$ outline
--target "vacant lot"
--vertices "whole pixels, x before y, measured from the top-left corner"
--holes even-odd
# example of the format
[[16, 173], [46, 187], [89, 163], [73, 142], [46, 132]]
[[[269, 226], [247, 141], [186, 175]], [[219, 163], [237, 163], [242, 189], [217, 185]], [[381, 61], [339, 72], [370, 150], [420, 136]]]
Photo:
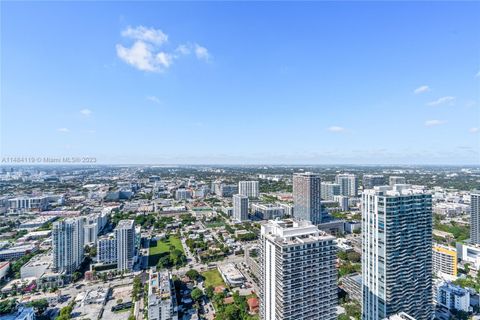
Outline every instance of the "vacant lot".
[[225, 286], [225, 284], [220, 274], [217, 269], [212, 269], [214, 270], [209, 270], [202, 273], [202, 275], [205, 279], [205, 287], [211, 286], [214, 287], [221, 285]]
[[180, 251], [184, 252], [183, 247], [179, 238], [175, 236], [169, 236], [168, 239], [163, 239], [156, 241], [151, 241], [149, 251], [149, 266], [155, 266], [162, 255], [170, 253], [170, 247], [173, 246]]

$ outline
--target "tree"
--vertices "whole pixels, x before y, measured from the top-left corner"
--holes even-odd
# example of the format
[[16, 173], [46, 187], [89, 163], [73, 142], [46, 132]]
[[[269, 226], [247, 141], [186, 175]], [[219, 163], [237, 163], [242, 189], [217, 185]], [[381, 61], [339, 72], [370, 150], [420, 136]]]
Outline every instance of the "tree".
[[160, 269], [168, 269], [172, 267], [173, 265], [172, 263], [169, 255], [165, 255], [161, 257], [160, 257], [157, 264], [157, 268]]
[[346, 314], [350, 317], [352, 317], [356, 319], [361, 319], [361, 308], [359, 304], [357, 303], [351, 303], [344, 305], [345, 311], [346, 309]]
[[140, 276], [136, 276], [133, 281], [132, 298], [133, 301], [137, 301], [140, 297], [142, 283], [141, 282]]
[[356, 263], [360, 262], [361, 258], [361, 255], [358, 253], [354, 251], [352, 251], [347, 253], [347, 257], [350, 262]]
[[200, 301], [203, 296], [203, 292], [202, 290], [198, 288], [194, 288], [191, 293], [191, 295], [192, 299], [196, 302]]
[[16, 306], [17, 300], [15, 299], [10, 299], [8, 300], [0, 301], [0, 315], [4, 314], [8, 314], [14, 311]]
[[224, 319], [233, 320], [239, 319], [241, 315], [241, 313], [237, 305], [233, 304], [229, 304], [231, 305], [226, 306], [224, 310]]
[[190, 279], [194, 280], [199, 279], [197, 278], [201, 275], [200, 274], [197, 270], [193, 269], [190, 269], [190, 270], [186, 272], [186, 274]]
[[28, 307], [32, 307], [35, 308], [38, 314], [41, 314], [48, 308], [49, 304], [47, 300], [48, 299], [42, 299], [34, 301], [33, 301], [26, 304]]
[[59, 316], [55, 319], [57, 320], [67, 320], [71, 318], [70, 316], [73, 310], [73, 306], [69, 305], [65, 307], [63, 307], [60, 311]]
[[211, 286], [209, 286], [205, 288], [205, 292], [208, 298], [211, 299], [214, 295], [214, 288]]

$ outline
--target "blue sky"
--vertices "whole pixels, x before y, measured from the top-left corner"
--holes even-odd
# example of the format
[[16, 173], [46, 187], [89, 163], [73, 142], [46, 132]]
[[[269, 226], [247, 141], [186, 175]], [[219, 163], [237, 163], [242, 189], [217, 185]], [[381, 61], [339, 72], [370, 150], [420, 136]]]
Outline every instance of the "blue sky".
[[59, 2], [1, 2], [1, 156], [51, 157], [56, 156], [94, 156], [102, 163], [302, 164], [480, 164], [480, 3], [414, 2], [312, 2], [298, 3], [278, 2], [144, 3], [108, 2], [64, 3]]

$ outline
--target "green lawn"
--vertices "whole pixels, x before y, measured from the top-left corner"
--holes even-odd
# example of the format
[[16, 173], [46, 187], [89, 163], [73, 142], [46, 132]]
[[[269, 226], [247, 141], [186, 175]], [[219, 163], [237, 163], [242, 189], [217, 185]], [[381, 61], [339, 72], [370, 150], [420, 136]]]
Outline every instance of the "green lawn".
[[159, 259], [162, 254], [168, 253], [172, 245], [177, 249], [184, 253], [183, 247], [180, 239], [176, 236], [169, 236], [168, 240], [164, 239], [158, 240], [155, 244], [153, 241], [150, 243], [149, 254], [149, 266], [155, 266], [158, 262]]
[[202, 273], [201, 273], [204, 278], [205, 276], [205, 287], [211, 286], [214, 287], [221, 285], [225, 286], [225, 284], [220, 274], [217, 269], [214, 269], [206, 271]]
[[206, 226], [209, 228], [215, 228], [225, 226], [225, 223], [222, 221], [217, 221], [219, 222], [214, 222], [206, 223]]

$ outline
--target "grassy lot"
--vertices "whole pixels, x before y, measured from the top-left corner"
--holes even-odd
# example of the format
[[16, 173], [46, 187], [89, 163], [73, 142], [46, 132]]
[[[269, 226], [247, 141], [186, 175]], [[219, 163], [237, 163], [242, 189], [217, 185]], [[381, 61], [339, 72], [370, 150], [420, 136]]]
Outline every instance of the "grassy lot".
[[169, 252], [172, 245], [177, 249], [184, 252], [183, 247], [179, 238], [175, 236], [171, 236], [167, 239], [162, 239], [157, 241], [156, 243], [153, 241], [150, 242], [149, 255], [149, 266], [155, 266], [162, 255]]
[[225, 284], [220, 274], [217, 269], [211, 269], [213, 270], [209, 270], [202, 273], [202, 276], [205, 277], [205, 287], [211, 286], [214, 287], [221, 285], [225, 286]]
[[209, 228], [215, 228], [225, 226], [225, 223], [221, 221], [216, 221], [218, 222], [214, 222], [206, 223], [206, 226]]

